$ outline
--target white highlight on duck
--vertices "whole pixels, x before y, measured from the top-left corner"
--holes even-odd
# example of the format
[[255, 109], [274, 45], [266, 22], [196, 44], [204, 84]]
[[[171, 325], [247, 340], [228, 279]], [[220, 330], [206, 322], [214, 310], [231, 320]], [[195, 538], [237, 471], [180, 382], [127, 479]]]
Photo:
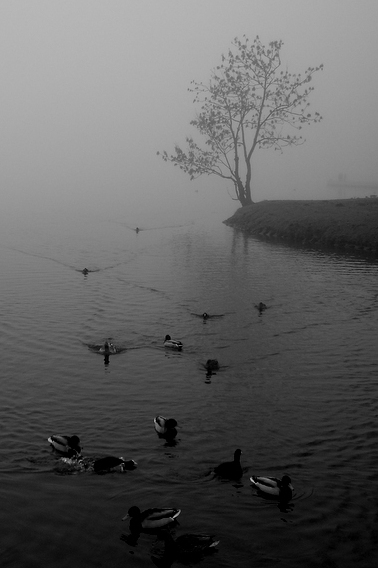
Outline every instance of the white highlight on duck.
[[170, 335], [167, 334], [165, 337], [164, 343], [164, 347], [170, 348], [178, 350], [182, 350], [183, 345], [181, 341], [176, 340], [172, 339]]

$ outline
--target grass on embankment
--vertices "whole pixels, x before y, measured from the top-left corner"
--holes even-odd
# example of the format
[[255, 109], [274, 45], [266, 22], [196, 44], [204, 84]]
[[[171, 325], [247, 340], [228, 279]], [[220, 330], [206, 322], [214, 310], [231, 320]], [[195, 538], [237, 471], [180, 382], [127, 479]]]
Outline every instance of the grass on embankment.
[[233, 216], [224, 221], [225, 224], [244, 231], [252, 235], [277, 239], [307, 245], [313, 247], [334, 247], [344, 249], [358, 249], [378, 254], [378, 198], [358, 198], [357, 199], [323, 200], [287, 200], [263, 201], [238, 209]]

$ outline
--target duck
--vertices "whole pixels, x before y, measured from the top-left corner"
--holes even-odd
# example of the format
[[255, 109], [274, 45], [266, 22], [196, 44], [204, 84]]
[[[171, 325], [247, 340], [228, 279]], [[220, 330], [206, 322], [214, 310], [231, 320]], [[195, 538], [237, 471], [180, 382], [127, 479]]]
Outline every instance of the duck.
[[128, 470], [134, 470], [137, 466], [137, 462], [131, 459], [130, 460], [126, 460], [122, 457], [106, 456], [108, 457], [101, 458], [94, 461], [93, 466], [93, 470], [98, 473], [118, 469], [122, 472]]
[[200, 557], [211, 552], [215, 552], [215, 548], [220, 542], [214, 535], [206, 534], [198, 534], [190, 533], [181, 535], [174, 539], [171, 533], [166, 528], [158, 532], [158, 539], [164, 540], [165, 546], [163, 556], [164, 559], [182, 558], [185, 559], [193, 557]]
[[218, 360], [212, 359], [208, 359], [206, 362], [205, 366], [206, 370], [210, 371], [219, 370], [219, 365]]
[[258, 303], [260, 304], [255, 305], [255, 308], [258, 309], [259, 312], [262, 313], [262, 311], [266, 310], [267, 308], [266, 304], [262, 302]]
[[205, 320], [209, 318], [210, 317], [208, 313], [206, 312], [205, 311], [202, 315], [202, 318]]
[[140, 531], [144, 529], [158, 529], [166, 526], [174, 522], [176, 518], [181, 514], [181, 510], [176, 508], [150, 508], [141, 512], [137, 506], [132, 506], [128, 511], [127, 515], [122, 518], [123, 521], [130, 518], [130, 529], [136, 531]]
[[292, 497], [293, 486], [292, 485], [290, 476], [284, 474], [281, 480], [275, 477], [264, 476], [254, 476], [250, 477], [250, 481], [255, 488], [262, 493], [271, 496], [278, 497], [282, 501], [290, 501]]
[[48, 439], [48, 441], [54, 449], [63, 454], [65, 454], [69, 457], [78, 457], [81, 455], [80, 438], [76, 435], [71, 436], [57, 435], [51, 435]]
[[83, 274], [86, 275], [90, 272], [89, 271], [87, 268], [84, 268], [82, 271]]
[[170, 348], [175, 349], [181, 351], [183, 346], [182, 342], [177, 340], [173, 340], [170, 335], [167, 334], [165, 337], [164, 344], [164, 346]]
[[236, 449], [234, 453], [234, 459], [233, 461], [221, 463], [221, 464], [214, 468], [214, 472], [217, 476], [225, 478], [233, 479], [237, 479], [243, 476], [243, 472], [240, 461], [240, 457], [242, 453], [241, 449]]
[[112, 354], [116, 354], [117, 353], [117, 349], [114, 344], [113, 345], [110, 341], [106, 340], [104, 343], [104, 345], [99, 348], [99, 352], [102, 353], [104, 353], [106, 355]]
[[159, 415], [154, 418], [154, 426], [155, 430], [160, 437], [168, 439], [172, 439], [176, 437], [177, 433], [176, 427], [178, 422], [173, 418], [167, 419], [160, 415]]

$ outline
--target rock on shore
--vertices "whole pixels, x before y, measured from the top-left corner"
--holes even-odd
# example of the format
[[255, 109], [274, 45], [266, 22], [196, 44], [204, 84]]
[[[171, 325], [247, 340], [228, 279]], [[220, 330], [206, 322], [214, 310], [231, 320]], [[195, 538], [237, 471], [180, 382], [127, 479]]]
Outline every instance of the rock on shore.
[[325, 200], [285, 200], [263, 201], [238, 209], [233, 216], [223, 222], [227, 225], [239, 229], [255, 236], [302, 244], [314, 247], [332, 247], [342, 249], [353, 249], [362, 250], [378, 255], [378, 198], [357, 198], [355, 199]]

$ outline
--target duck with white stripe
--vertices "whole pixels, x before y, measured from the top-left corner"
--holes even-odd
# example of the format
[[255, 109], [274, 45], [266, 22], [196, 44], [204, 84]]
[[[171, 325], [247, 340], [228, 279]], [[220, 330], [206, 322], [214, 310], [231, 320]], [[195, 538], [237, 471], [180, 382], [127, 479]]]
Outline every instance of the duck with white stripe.
[[165, 337], [164, 343], [164, 347], [170, 348], [173, 349], [180, 351], [182, 350], [183, 345], [181, 341], [172, 339], [170, 335], [167, 334]]
[[253, 476], [249, 478], [252, 484], [258, 491], [267, 496], [271, 496], [279, 498], [280, 501], [284, 501], [286, 502], [290, 501], [292, 497], [293, 487], [291, 483], [291, 479], [288, 475], [284, 475], [281, 480], [275, 477], [263, 476]]
[[137, 506], [132, 506], [128, 511], [127, 515], [123, 516], [122, 520], [130, 519], [130, 530], [139, 531], [146, 529], [158, 529], [166, 526], [174, 522], [181, 512], [181, 509], [171, 508], [150, 508], [141, 512]]
[[172, 418], [168, 419], [160, 415], [159, 415], [154, 418], [154, 426], [155, 430], [160, 438], [171, 439], [176, 438], [177, 434], [176, 426], [178, 425], [176, 420]]
[[80, 440], [77, 435], [70, 436], [58, 435], [51, 435], [48, 439], [48, 441], [55, 450], [69, 457], [80, 457], [81, 453]]

